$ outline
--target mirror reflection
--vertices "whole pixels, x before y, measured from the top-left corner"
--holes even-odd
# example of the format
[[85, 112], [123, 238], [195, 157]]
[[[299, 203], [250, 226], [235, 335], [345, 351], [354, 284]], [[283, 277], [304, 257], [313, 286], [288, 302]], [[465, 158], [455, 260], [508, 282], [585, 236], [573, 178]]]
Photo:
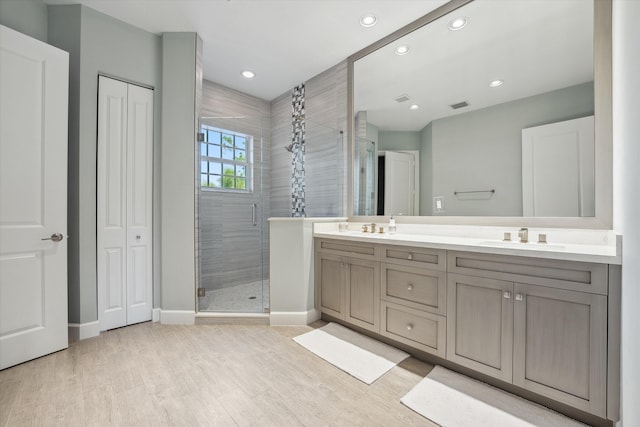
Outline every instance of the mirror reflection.
[[595, 216], [594, 167], [593, 1], [580, 0], [542, 0], [510, 1], [476, 0], [369, 54], [354, 62], [354, 215], [410, 215], [590, 217]]

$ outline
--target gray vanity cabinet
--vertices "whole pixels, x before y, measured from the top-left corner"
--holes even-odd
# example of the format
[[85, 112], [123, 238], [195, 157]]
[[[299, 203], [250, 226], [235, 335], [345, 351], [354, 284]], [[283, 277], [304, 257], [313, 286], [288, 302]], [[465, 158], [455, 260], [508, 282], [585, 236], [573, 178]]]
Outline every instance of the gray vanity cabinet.
[[380, 334], [431, 354], [444, 358], [446, 353], [446, 254], [445, 250], [391, 246], [383, 246], [381, 257], [381, 322]]
[[568, 404], [572, 406], [604, 417], [606, 413], [607, 331], [607, 296], [515, 283], [514, 288], [514, 318], [513, 383], [523, 388]]
[[449, 273], [447, 286], [448, 298], [447, 321], [447, 359], [480, 372], [508, 382], [512, 382], [513, 318], [513, 305], [511, 297], [513, 290], [513, 282]]
[[372, 245], [365, 245], [349, 242], [343, 243], [327, 240], [318, 240], [315, 261], [316, 298], [317, 306], [320, 311], [338, 319], [375, 332], [379, 332], [380, 300], [380, 264], [378, 260], [378, 249]]
[[525, 396], [533, 400], [540, 396], [604, 418], [617, 419], [619, 403], [619, 304], [620, 270], [606, 264], [527, 257], [359, 242], [347, 240], [315, 238], [316, 309], [334, 318], [371, 331], [400, 343], [518, 387]]
[[317, 253], [315, 271], [317, 283], [321, 283], [317, 290], [317, 297], [318, 307], [321, 311], [339, 319], [344, 319], [346, 302], [345, 290], [347, 281], [347, 270], [345, 267], [345, 258], [334, 255]]
[[[449, 270], [464, 270], [466, 274], [448, 273], [448, 308], [447, 359], [459, 364], [596, 415], [606, 417], [607, 327], [607, 296], [595, 292], [607, 291], [606, 267], [596, 264], [549, 260], [533, 260], [504, 256], [449, 252]], [[518, 265], [525, 265], [538, 264], [537, 270], [519, 269]], [[508, 280], [495, 279], [490, 276], [498, 276]], [[572, 290], [581, 287], [588, 292]], [[526, 284], [519, 281], [528, 281], [536, 284]]]

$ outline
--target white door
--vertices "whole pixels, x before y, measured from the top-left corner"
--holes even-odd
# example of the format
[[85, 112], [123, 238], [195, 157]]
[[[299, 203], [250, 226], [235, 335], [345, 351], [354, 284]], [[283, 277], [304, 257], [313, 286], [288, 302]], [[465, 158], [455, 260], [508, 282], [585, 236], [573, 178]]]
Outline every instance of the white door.
[[98, 115], [98, 242], [98, 301], [100, 330], [106, 330], [152, 319], [152, 156], [153, 134], [153, 91], [106, 77], [99, 76]]
[[416, 194], [415, 187], [415, 160], [412, 154], [400, 152], [386, 151], [385, 154], [384, 215], [414, 215], [414, 198]]
[[0, 370], [65, 348], [68, 343], [67, 279], [67, 125], [68, 103], [68, 53], [5, 27], [0, 25]]
[[593, 116], [529, 128], [522, 130], [522, 164], [523, 216], [562, 217], [595, 216], [595, 167], [594, 122]]

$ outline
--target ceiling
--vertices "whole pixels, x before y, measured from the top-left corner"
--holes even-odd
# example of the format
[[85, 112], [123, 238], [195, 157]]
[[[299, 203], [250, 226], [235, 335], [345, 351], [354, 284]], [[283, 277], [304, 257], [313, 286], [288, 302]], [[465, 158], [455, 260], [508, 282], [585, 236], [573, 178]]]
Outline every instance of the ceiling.
[[[354, 69], [355, 111], [367, 111], [367, 121], [383, 131], [419, 131], [434, 120], [593, 81], [593, 2], [582, 0], [532, 0], [520, 1], [484, 0], [473, 2], [386, 46], [356, 62]], [[462, 30], [448, 31], [447, 24], [457, 16], [467, 17], [468, 23]], [[410, 46], [409, 54], [397, 56], [393, 49], [402, 44]], [[470, 105], [454, 111], [449, 105], [465, 101]], [[497, 78], [505, 81], [501, 87], [490, 88], [489, 83]], [[397, 97], [407, 94], [410, 100], [397, 103]], [[408, 106], [415, 103], [421, 106], [418, 110], [410, 111]]]
[[[43, 0], [48, 5], [81, 4], [152, 33], [175, 32], [197, 32], [203, 41], [203, 78], [266, 100], [271, 100], [344, 60], [349, 56], [445, 3], [447, 0]], [[378, 16], [378, 23], [369, 29], [359, 26], [359, 18], [369, 12]], [[251, 69], [257, 76], [249, 81], [241, 76], [241, 71]]]

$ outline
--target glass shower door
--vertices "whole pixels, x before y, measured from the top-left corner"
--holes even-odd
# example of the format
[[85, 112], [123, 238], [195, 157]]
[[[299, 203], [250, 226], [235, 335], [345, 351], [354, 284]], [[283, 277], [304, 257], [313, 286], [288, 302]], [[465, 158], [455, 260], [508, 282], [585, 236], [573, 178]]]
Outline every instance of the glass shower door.
[[199, 271], [198, 310], [206, 312], [263, 313], [269, 312], [268, 258], [268, 244], [265, 238], [268, 214], [263, 204], [263, 151], [262, 118], [248, 117], [201, 118], [199, 149], [198, 212]]

